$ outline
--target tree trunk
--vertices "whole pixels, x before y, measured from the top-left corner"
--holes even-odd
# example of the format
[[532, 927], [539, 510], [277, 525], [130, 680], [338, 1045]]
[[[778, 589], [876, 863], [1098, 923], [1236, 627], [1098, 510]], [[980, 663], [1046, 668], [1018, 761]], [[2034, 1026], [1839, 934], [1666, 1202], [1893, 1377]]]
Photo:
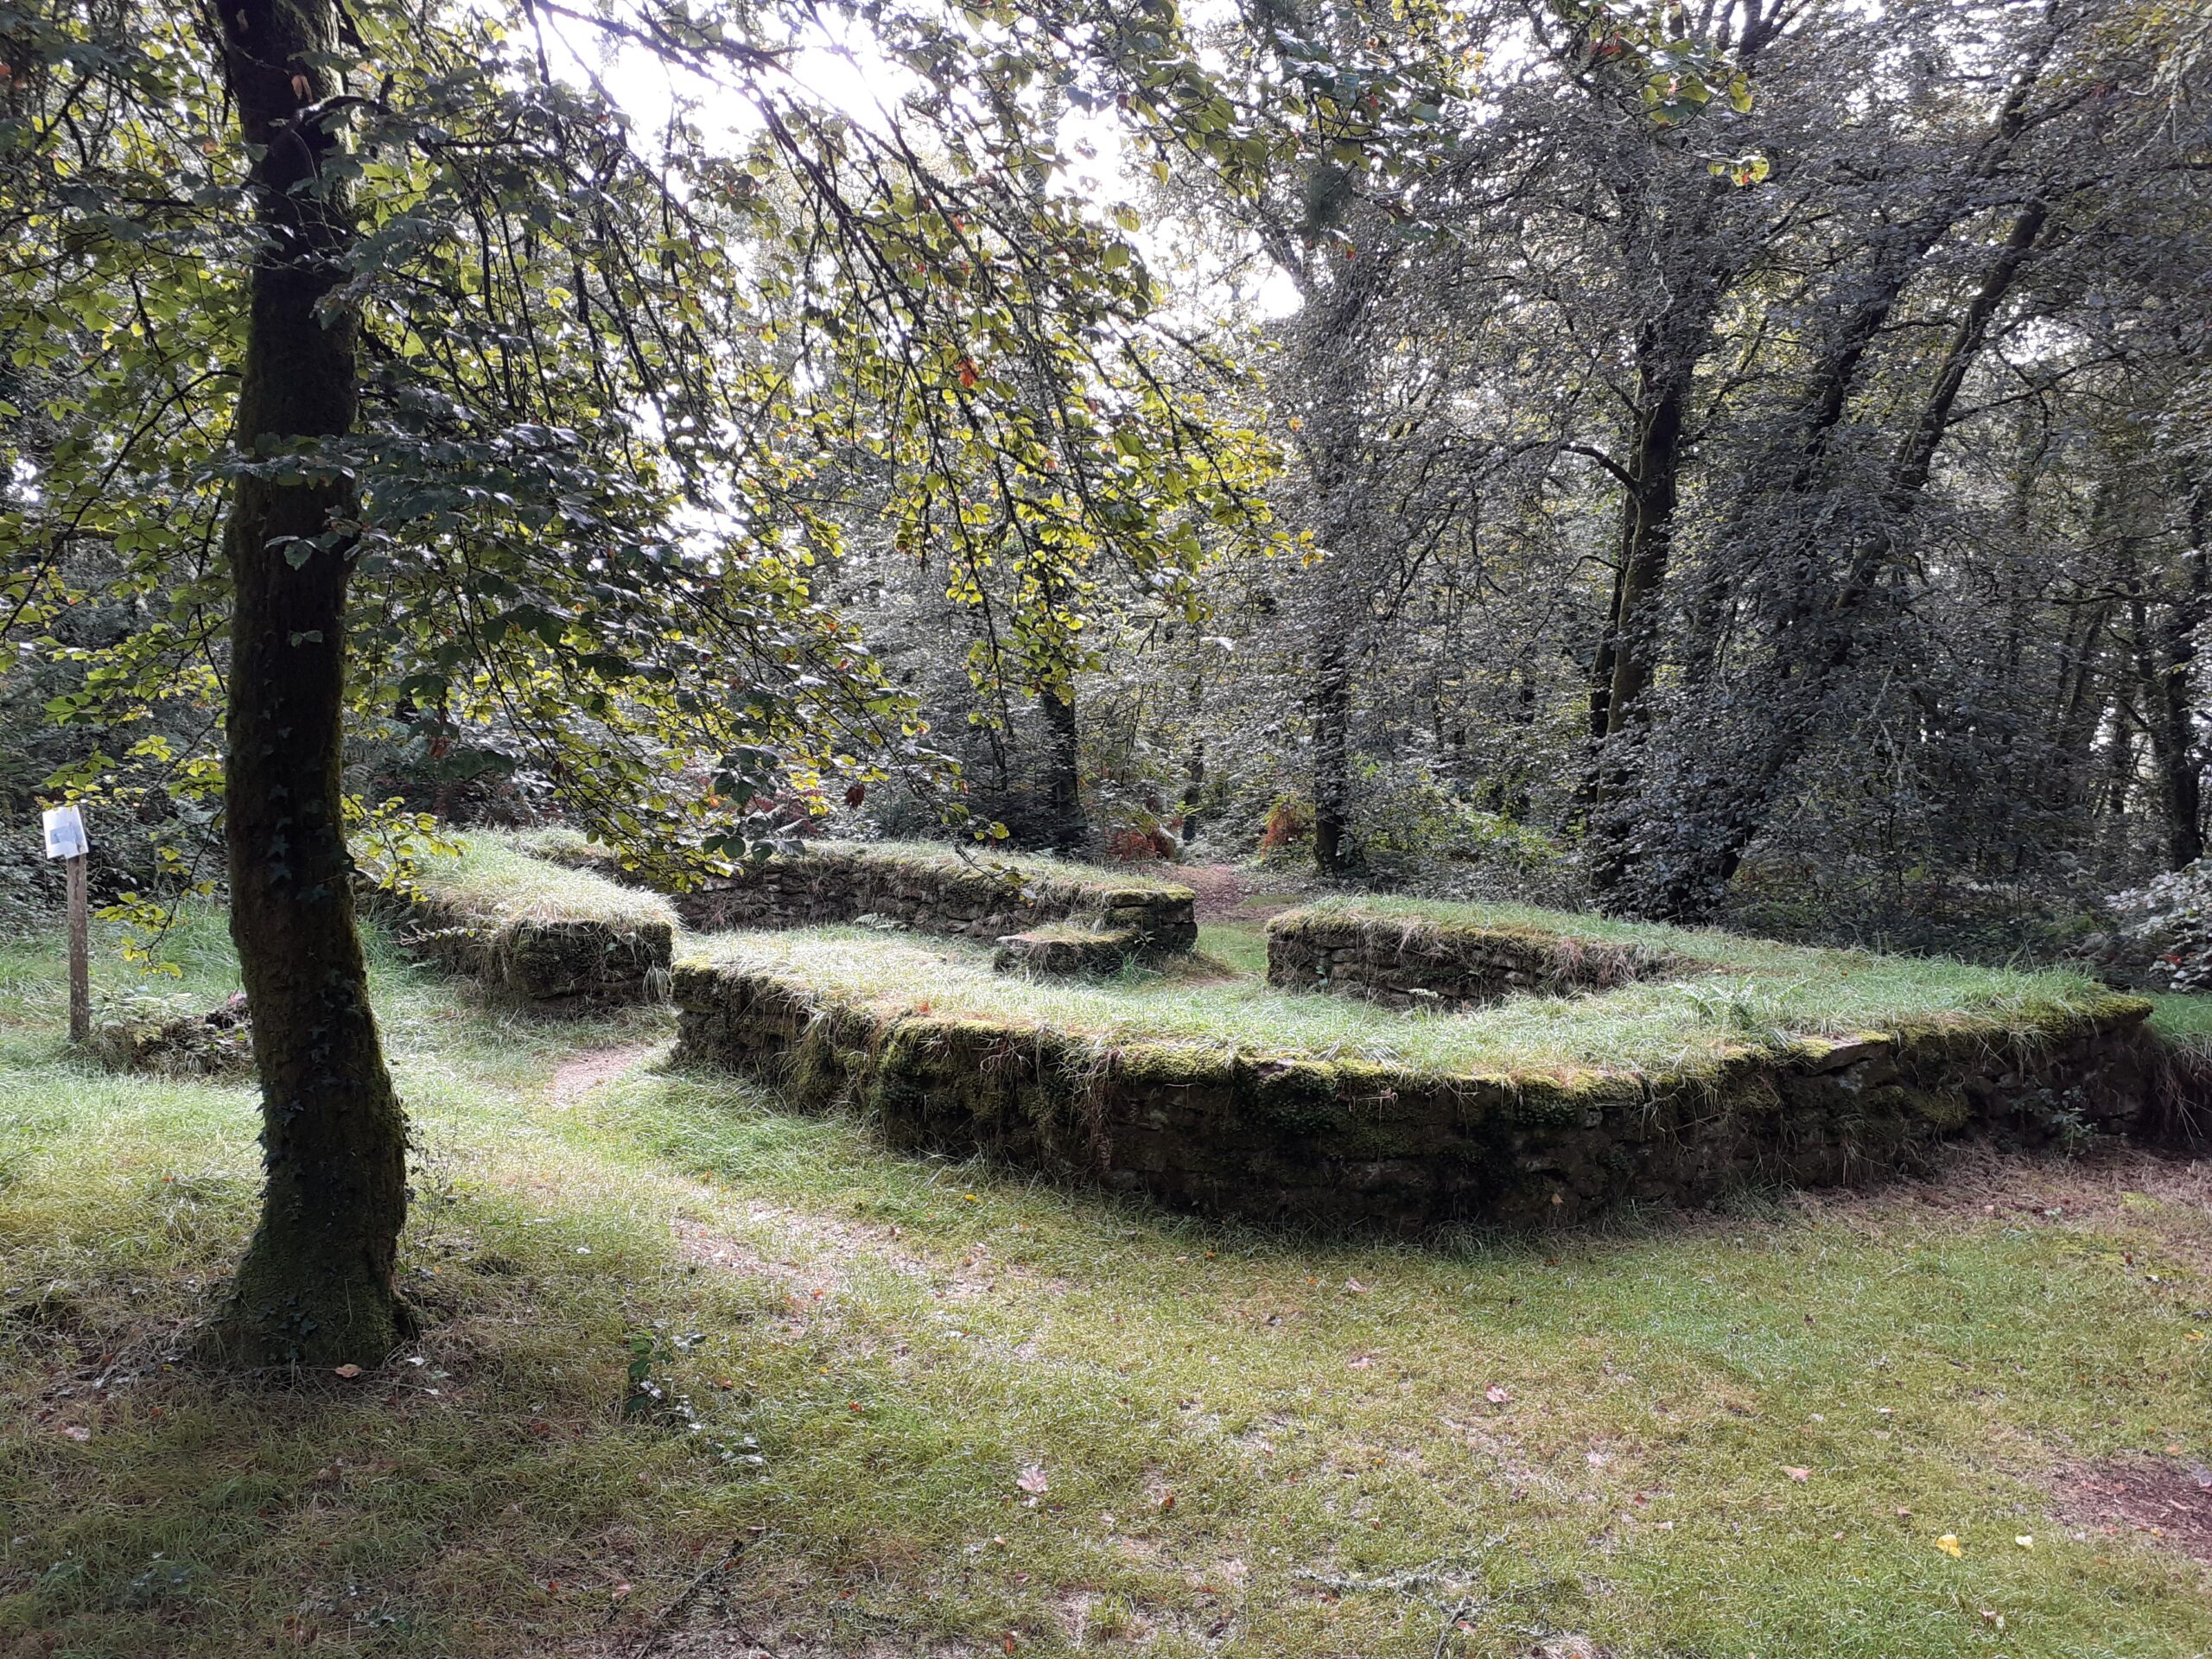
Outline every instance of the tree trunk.
[[1081, 804], [1079, 730], [1072, 679], [1065, 687], [1046, 686], [1039, 692], [1039, 707], [1045, 728], [1046, 747], [1047, 838], [1051, 849], [1066, 855], [1083, 852], [1088, 830]]
[[2169, 615], [2163, 641], [2159, 704], [2169, 741], [2161, 758], [2165, 770], [2169, 863], [2175, 870], [2203, 857], [2202, 786], [2195, 702], [2197, 633], [2212, 613], [2212, 550], [2206, 547], [2206, 533], [2212, 507], [2205, 486], [2193, 490], [2185, 528], [2190, 544], [2183, 554], [2185, 592]]
[[2136, 779], [2136, 717], [2131, 703], [2132, 688], [2121, 685], [2114, 696], [2112, 734], [2107, 742], [2104, 760], [2105, 778], [2100, 792], [2105, 814], [2113, 826], [2120, 859], [2131, 857], [2128, 812]]
[[1622, 566], [1615, 616], [1611, 683], [1605, 703], [1608, 736], [1648, 717], [1643, 701], [1656, 671], [1657, 602], [1669, 568], [1674, 519], [1677, 504], [1693, 363], [1670, 364], [1640, 423], [1629, 469], [1632, 481], [1624, 492]]
[[1189, 684], [1188, 696], [1191, 731], [1185, 762], [1184, 787], [1180, 798], [1180, 836], [1186, 844], [1197, 834], [1207, 779], [1207, 741], [1204, 723], [1204, 677], [1193, 673]]
[[1349, 732], [1351, 702], [1350, 653], [1341, 641], [1325, 644], [1316, 665], [1316, 678], [1308, 700], [1313, 729], [1314, 812], [1313, 835], [1316, 865], [1325, 874], [1344, 874], [1356, 861], [1349, 822], [1351, 798]]
[[[411, 1325], [394, 1287], [397, 1242], [405, 1215], [405, 1122], [383, 1059], [354, 915], [350, 861], [340, 806], [346, 610], [353, 547], [340, 527], [352, 493], [343, 479], [301, 482], [251, 474], [237, 481], [225, 542], [234, 587], [226, 799], [232, 931], [251, 1014], [263, 1103], [266, 1180], [261, 1219], [208, 1345], [228, 1360], [250, 1365], [379, 1363]], [[338, 262], [351, 233], [342, 193], [317, 181], [334, 140], [300, 111], [330, 91], [320, 64], [336, 41], [332, 0], [229, 0], [220, 8], [226, 81], [255, 162], [263, 244], [250, 274], [251, 308], [234, 442], [245, 454], [346, 434], [356, 413], [356, 318], [325, 302], [343, 276]]]
[[2095, 721], [2101, 705], [2093, 695], [2100, 685], [2101, 638], [2106, 626], [2104, 606], [2083, 607], [2077, 641], [2070, 624], [2060, 654], [2056, 718], [2052, 726], [2049, 772], [2042, 797], [2060, 814], [2072, 814], [2089, 804]]
[[[1856, 654], [1867, 606], [1891, 570], [1909, 520], [1925, 490], [1967, 373], [1986, 343], [1989, 327], [2037, 242], [2050, 214], [2046, 203], [2032, 202], [2020, 212], [1956, 322], [1914, 427], [1893, 459], [1879, 500], [1882, 523], [1849, 547], [1840, 579], [1792, 597], [1791, 607], [1776, 617], [1777, 659], [1751, 703], [1764, 710], [1766, 722], [1751, 757], [1696, 774], [1688, 802], [1669, 796], [1661, 810], [1687, 827], [1651, 880], [1637, 872], [1636, 909], [1656, 918], [1688, 923], [1707, 920], [1774, 809], [1780, 785], [1819, 733], [1823, 703]], [[1819, 378], [1805, 452], [1784, 499], [1806, 495], [1873, 340], [1935, 238], [1924, 224], [1913, 238], [1910, 262], [1895, 268], [1853, 315]]]
[[2194, 687], [2196, 632], [2207, 617], [2208, 587], [2204, 556], [2195, 543], [2183, 556], [2185, 588], [2154, 618], [2139, 583], [2130, 602], [2139, 695], [2164, 830], [2164, 857], [2168, 869], [2182, 869], [2203, 856], [2202, 784], [2195, 728]]
[[[1591, 708], [1594, 744], [1589, 782], [1590, 870], [1593, 890], [1609, 899], [1627, 878], [1633, 813], [1622, 813], [1619, 804], [1633, 797], [1636, 737], [1650, 721], [1646, 698], [1656, 673], [1662, 590], [1668, 576], [1697, 349], [1681, 346], [1663, 358], [1656, 330], [1648, 336], [1640, 375], [1641, 403], [1623, 492], [1621, 543], [1611, 612], [1597, 670], [1604, 683], [1592, 687]], [[1692, 318], [1701, 346], [1705, 322]]]

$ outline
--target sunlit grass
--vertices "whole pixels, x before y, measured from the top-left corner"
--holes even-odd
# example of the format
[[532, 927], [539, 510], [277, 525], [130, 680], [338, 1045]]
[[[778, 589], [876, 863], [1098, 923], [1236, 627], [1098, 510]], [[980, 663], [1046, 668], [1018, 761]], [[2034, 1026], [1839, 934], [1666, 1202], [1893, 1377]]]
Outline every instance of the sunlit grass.
[[2212, 995], [2164, 993], [2148, 995], [2152, 1007], [2151, 1020], [2153, 1028], [2170, 1041], [2200, 1048], [2212, 1046]]
[[[162, 1364], [245, 1242], [256, 1190], [252, 1091], [100, 1077], [65, 1053], [53, 942], [0, 950], [0, 1651], [212, 1659], [260, 1651], [627, 1659], [702, 1572], [742, 1545], [659, 1647], [692, 1621], [740, 1652], [739, 1625], [782, 1655], [1113, 1654], [1516, 1659], [1581, 1636], [1618, 1659], [2182, 1656], [2212, 1646], [2204, 1577], [2146, 1535], [2111, 1536], [2058, 1523], [2038, 1482], [2060, 1460], [2131, 1451], [2207, 1459], [2212, 1193], [2177, 1167], [1980, 1162], [1968, 1185], [1700, 1217], [1649, 1217], [1596, 1234], [1411, 1246], [1314, 1241], [1206, 1224], [991, 1169], [887, 1155], [850, 1119], [798, 1117], [747, 1084], [641, 1067], [588, 1093], [548, 1087], [569, 1056], [664, 1040], [667, 1017], [650, 1009], [563, 1023], [521, 1019], [374, 948], [378, 1004], [417, 1140], [403, 1281], [433, 1323], [388, 1371], [271, 1389]], [[622, 1419], [630, 1332], [652, 1332], [702, 1428]], [[218, 918], [187, 923], [188, 989], [212, 998], [230, 984]]]
[[671, 902], [660, 895], [615, 882], [590, 870], [565, 867], [533, 855], [518, 837], [480, 830], [460, 838], [457, 855], [427, 854], [411, 874], [414, 887], [446, 913], [495, 926], [539, 921], [600, 922], [620, 927], [663, 923], [675, 928], [677, 920]]

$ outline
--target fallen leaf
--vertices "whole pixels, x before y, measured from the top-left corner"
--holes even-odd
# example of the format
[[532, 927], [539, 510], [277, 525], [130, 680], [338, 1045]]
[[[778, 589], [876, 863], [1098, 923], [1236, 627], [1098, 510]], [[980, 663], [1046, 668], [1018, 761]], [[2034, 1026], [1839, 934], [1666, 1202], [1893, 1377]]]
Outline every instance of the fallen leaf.
[[1349, 1362], [1349, 1368], [1357, 1370], [1363, 1370], [1370, 1368], [1372, 1363], [1370, 1356], [1363, 1354], [1356, 1357]]
[[1808, 1480], [1810, 1471], [1808, 1468], [1792, 1466], [1784, 1466], [1784, 1472], [1791, 1481], [1803, 1484]]
[[1936, 1540], [1936, 1546], [1939, 1550], [1954, 1558], [1962, 1557], [1963, 1550], [1959, 1540], [1953, 1534], [1946, 1534]]
[[88, 1441], [91, 1437], [91, 1430], [83, 1425], [66, 1425], [61, 1432], [68, 1438], [80, 1443]]
[[1034, 1495], [1042, 1495], [1049, 1491], [1049, 1482], [1041, 1465], [1032, 1464], [1024, 1467], [1017, 1479], [1017, 1484], [1021, 1491]]
[[1370, 1288], [1355, 1278], [1348, 1278], [1344, 1287], [1348, 1292], [1361, 1294], [1367, 1292]]
[[359, 1364], [347, 1363], [334, 1368], [334, 1375], [342, 1378], [350, 1379], [359, 1377], [362, 1373], [362, 1369]]
[[1159, 1503], [1159, 1508], [1161, 1513], [1170, 1512], [1175, 1508], [1176, 1497], [1173, 1491], [1168, 1491], [1162, 1494]]
[[1485, 1391], [1485, 1399], [1494, 1404], [1502, 1404], [1510, 1402], [1512, 1397], [1509, 1390], [1500, 1385], [1492, 1384]]
[[2014, 1541], [2018, 1547], [2028, 1549], [2032, 1549], [2034, 1543], [2033, 1535], [2021, 1535], [2015, 1537]]

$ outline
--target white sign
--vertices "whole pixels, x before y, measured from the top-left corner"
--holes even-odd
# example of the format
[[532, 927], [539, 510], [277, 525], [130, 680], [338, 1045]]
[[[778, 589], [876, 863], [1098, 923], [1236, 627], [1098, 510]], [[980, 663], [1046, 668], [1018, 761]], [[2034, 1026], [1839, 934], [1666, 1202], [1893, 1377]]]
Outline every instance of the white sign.
[[88, 849], [87, 837], [79, 809], [73, 804], [45, 810], [43, 822], [47, 855], [51, 859], [84, 856]]

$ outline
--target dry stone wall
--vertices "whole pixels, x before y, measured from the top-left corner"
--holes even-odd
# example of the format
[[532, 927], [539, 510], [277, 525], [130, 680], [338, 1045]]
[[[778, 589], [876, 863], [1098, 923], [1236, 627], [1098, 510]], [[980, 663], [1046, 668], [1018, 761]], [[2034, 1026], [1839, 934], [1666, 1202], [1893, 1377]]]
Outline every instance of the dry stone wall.
[[425, 893], [404, 898], [378, 891], [372, 895], [371, 905], [392, 925], [401, 944], [412, 954], [454, 974], [476, 978], [494, 991], [525, 1003], [551, 1007], [647, 1001], [664, 995], [673, 953], [674, 927], [666, 921], [608, 922], [594, 920], [516, 918], [494, 922], [473, 916], [466, 909]]
[[1140, 954], [1186, 953], [1197, 942], [1193, 894], [1187, 888], [1162, 885], [1138, 886], [964, 864], [857, 846], [827, 844], [769, 858], [693, 891], [671, 895], [687, 926], [698, 931], [797, 927], [882, 917], [922, 931], [989, 941], [1060, 921], [1083, 921], [1102, 932], [1127, 934]]
[[1283, 988], [1329, 990], [1363, 997], [1390, 1007], [1458, 1008], [1487, 1004], [1517, 993], [1563, 994], [1602, 990], [1689, 966], [1670, 953], [1639, 945], [1582, 940], [1534, 929], [1438, 925], [1408, 918], [1332, 910], [1295, 910], [1274, 918], [1268, 929], [1268, 980]]
[[883, 1012], [824, 999], [802, 983], [740, 965], [686, 963], [675, 969], [680, 1060], [768, 1076], [804, 1108], [858, 1107], [894, 1147], [961, 1156], [982, 1154], [1191, 1209], [1256, 1221], [1374, 1227], [1411, 1232], [1470, 1222], [1523, 1226], [1577, 1222], [1626, 1200], [1697, 1205], [1745, 1184], [1842, 1185], [1922, 1167], [1943, 1139], [1975, 1130], [2003, 1130], [2031, 1142], [2082, 1129], [2133, 1130], [2154, 1060], [2141, 1000], [2118, 996], [2012, 1031], [1987, 1027], [1903, 1031], [1738, 1053], [1699, 1075], [1443, 1076], [1370, 1063], [1100, 1039], [998, 1020]]

